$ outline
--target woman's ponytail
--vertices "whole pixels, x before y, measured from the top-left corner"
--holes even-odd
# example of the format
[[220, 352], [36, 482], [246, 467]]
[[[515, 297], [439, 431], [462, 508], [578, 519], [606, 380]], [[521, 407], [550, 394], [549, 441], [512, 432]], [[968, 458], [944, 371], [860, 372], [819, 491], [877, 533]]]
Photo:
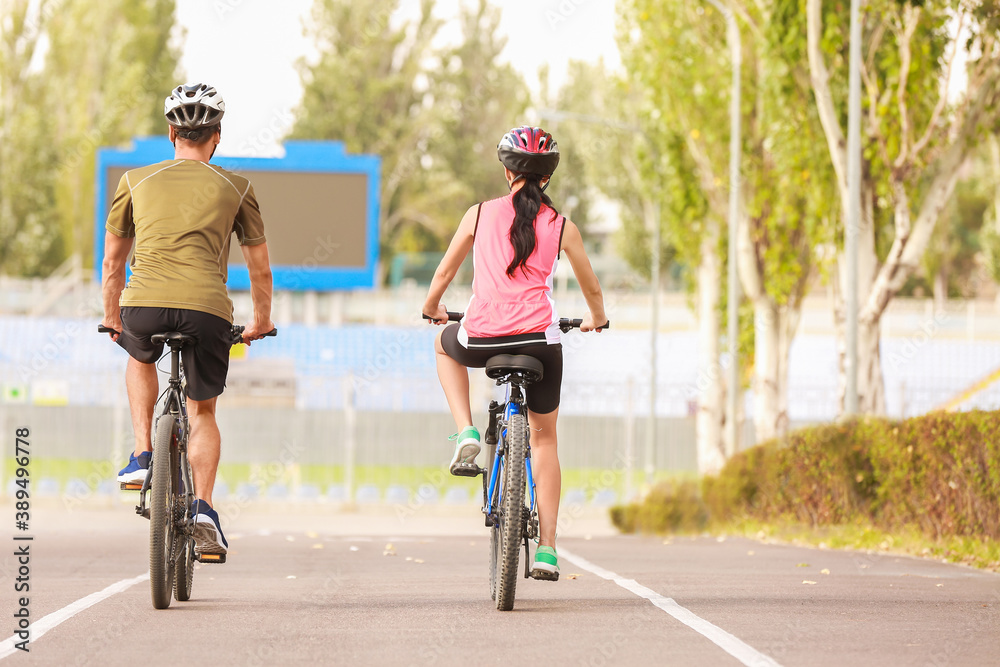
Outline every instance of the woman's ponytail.
[[534, 222], [543, 203], [551, 208], [552, 204], [551, 200], [542, 190], [541, 183], [542, 175], [534, 174], [523, 174], [524, 185], [513, 194], [512, 201], [515, 212], [515, 217], [509, 233], [509, 239], [514, 250], [514, 257], [506, 271], [509, 278], [513, 276], [519, 266], [526, 275], [528, 270], [527, 261], [535, 248], [536, 242], [536, 235], [534, 227]]

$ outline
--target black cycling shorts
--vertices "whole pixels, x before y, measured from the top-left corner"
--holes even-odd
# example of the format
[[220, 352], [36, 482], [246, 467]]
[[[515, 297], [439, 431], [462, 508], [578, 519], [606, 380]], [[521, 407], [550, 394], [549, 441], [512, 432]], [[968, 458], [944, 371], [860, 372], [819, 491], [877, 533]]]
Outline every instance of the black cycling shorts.
[[182, 347], [181, 355], [187, 386], [187, 396], [194, 400], [208, 400], [223, 393], [228, 372], [230, 350], [232, 346], [232, 325], [227, 321], [215, 315], [193, 310], [153, 307], [132, 307], [121, 308], [123, 331], [117, 342], [136, 360], [143, 363], [154, 363], [163, 355], [164, 343], [154, 344], [151, 340], [152, 335], [176, 331], [196, 339], [197, 343]]
[[473, 368], [485, 368], [488, 359], [499, 354], [524, 355], [533, 357], [542, 362], [544, 369], [542, 381], [525, 386], [528, 409], [539, 414], [549, 414], [559, 407], [563, 369], [562, 344], [547, 344], [543, 338], [532, 342], [508, 346], [503, 344], [522, 337], [501, 337], [490, 339], [475, 338], [476, 345], [495, 344], [499, 347], [466, 348], [457, 339], [460, 324], [454, 323], [447, 326], [442, 333], [441, 343], [446, 355], [465, 366]]

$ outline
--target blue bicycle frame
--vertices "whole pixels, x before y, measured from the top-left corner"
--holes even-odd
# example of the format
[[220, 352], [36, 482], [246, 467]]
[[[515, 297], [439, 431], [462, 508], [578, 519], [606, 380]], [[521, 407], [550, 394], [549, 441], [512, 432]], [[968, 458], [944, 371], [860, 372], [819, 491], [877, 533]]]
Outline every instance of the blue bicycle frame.
[[[508, 383], [506, 387], [506, 396], [503, 408], [503, 420], [497, 422], [498, 442], [506, 442], [507, 426], [514, 414], [524, 414], [524, 406], [519, 389], [512, 400], [512, 386]], [[495, 508], [492, 503], [497, 486], [501, 484], [503, 459], [504, 450], [498, 446], [495, 451], [487, 487], [485, 512], [487, 516], [492, 517], [495, 513]], [[525, 455], [526, 481], [529, 497], [529, 512], [533, 515], [536, 509], [535, 488], [532, 472], [530, 454], [530, 439], [529, 437]]]

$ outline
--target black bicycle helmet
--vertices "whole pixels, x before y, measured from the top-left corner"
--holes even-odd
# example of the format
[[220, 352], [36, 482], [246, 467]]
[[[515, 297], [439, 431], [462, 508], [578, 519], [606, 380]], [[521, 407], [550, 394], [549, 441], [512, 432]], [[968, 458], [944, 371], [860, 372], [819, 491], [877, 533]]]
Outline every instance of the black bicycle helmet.
[[497, 148], [499, 161], [506, 167], [519, 174], [525, 173], [549, 176], [554, 172], [559, 162], [560, 155], [557, 144], [550, 134], [538, 127], [522, 126], [510, 130], [500, 141]]

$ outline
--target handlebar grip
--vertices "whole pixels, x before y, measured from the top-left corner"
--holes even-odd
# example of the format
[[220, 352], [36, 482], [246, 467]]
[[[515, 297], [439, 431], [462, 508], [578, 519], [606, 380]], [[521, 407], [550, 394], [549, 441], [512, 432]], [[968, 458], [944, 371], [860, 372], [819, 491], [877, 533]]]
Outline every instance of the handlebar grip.
[[99, 324], [97, 329], [99, 333], [111, 333], [120, 335], [121, 332], [117, 331], [112, 328], [104, 326], [103, 324]]
[[[232, 340], [234, 345], [243, 342], [242, 335], [245, 330], [245, 326], [241, 325], [232, 325]], [[277, 328], [273, 328], [272, 330], [261, 335], [265, 337], [270, 337], [277, 336]]]
[[[446, 311], [448, 316], [448, 321], [459, 321], [464, 318], [464, 312]], [[422, 318], [429, 321], [433, 321], [435, 318], [422, 313]]]

